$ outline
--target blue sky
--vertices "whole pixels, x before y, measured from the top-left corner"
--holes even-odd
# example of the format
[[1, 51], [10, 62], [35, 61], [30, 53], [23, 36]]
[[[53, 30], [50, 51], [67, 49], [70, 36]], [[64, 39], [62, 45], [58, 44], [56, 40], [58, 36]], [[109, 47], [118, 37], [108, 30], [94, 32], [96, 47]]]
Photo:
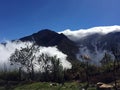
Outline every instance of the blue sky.
[[61, 31], [66, 29], [70, 29], [75, 30], [82, 28], [88, 28], [98, 26], [118, 25], [120, 25], [120, 0], [0, 0], [0, 41], [5, 40], [3, 39], [8, 39], [10, 40], [19, 38], [24, 36], [29, 35], [42, 29], [50, 29], [56, 31], [56, 32]]

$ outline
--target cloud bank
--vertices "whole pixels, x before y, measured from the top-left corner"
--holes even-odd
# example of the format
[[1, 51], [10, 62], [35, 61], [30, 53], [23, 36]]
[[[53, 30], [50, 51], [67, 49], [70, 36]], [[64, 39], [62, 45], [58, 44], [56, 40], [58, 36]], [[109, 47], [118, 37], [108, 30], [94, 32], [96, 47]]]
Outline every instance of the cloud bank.
[[[71, 40], [75, 42], [79, 45], [79, 51], [76, 55], [79, 60], [82, 61], [81, 55], [82, 56], [86, 55], [91, 59], [91, 63], [99, 65], [100, 63], [100, 62], [104, 56], [105, 53], [109, 53], [110, 54], [112, 58], [114, 58], [113, 54], [109, 51], [101, 49], [103, 48], [101, 47], [103, 46], [99, 47], [97, 45], [98, 42], [96, 41], [92, 42], [91, 40], [91, 45], [92, 45], [94, 49], [93, 51], [89, 48], [88, 47], [89, 45], [87, 44], [85, 45], [81, 43], [79, 43], [82, 39], [83, 37], [83, 39], [89, 35], [96, 34], [96, 33], [98, 34], [105, 35], [112, 32], [120, 32], [120, 26], [116, 25], [112, 26], [103, 26], [95, 27], [87, 29], [82, 29], [73, 31], [69, 29], [65, 30], [61, 32], [57, 32], [59, 33], [63, 33], [65, 35]], [[105, 44], [104, 42], [103, 44]]]
[[75, 41], [79, 40], [80, 39], [89, 35], [96, 34], [94, 33], [104, 34], [102, 35], [107, 34], [111, 32], [118, 31], [120, 32], [120, 26], [116, 25], [112, 26], [103, 26], [95, 27], [87, 29], [73, 30], [75, 31], [68, 29], [57, 33], [62, 33], [67, 36], [70, 40]]
[[[9, 58], [11, 55], [11, 54], [15, 52], [15, 49], [19, 49], [20, 50], [22, 46], [23, 48], [26, 47], [26, 43], [28, 45], [32, 45], [32, 43], [30, 42], [19, 42], [21, 41], [17, 42], [13, 42], [7, 41], [5, 45], [4, 44], [0, 44], [0, 60], [1, 64], [0, 62], [0, 68], [3, 69], [4, 67], [4, 66], [10, 69], [13, 68], [10, 64]], [[59, 58], [61, 63], [63, 67], [63, 68], [70, 69], [72, 66], [70, 62], [68, 62], [66, 58], [67, 58], [67, 55], [58, 50], [56, 46], [52, 47], [40, 47], [40, 51], [36, 53], [37, 55], [37, 56], [41, 54], [42, 53], [44, 53], [48, 55], [49, 56], [57, 56], [57, 58]]]
[[67, 55], [58, 50], [56, 46], [52, 47], [40, 47], [41, 52], [39, 53], [43, 53], [47, 54], [47, 55], [52, 57], [53, 56], [57, 56], [58, 59], [59, 57], [61, 64], [62, 64], [64, 68], [71, 68], [72, 64], [71, 66], [71, 63], [66, 60], [67, 56]]
[[105, 54], [106, 53], [110, 55], [111, 56], [111, 60], [114, 60], [115, 58], [113, 54], [112, 53], [112, 52], [105, 50], [95, 50], [94, 52], [89, 50], [87, 47], [80, 47], [79, 53], [75, 55], [77, 56], [77, 58], [81, 61], [85, 61], [80, 57], [83, 56], [88, 56], [90, 60], [91, 65], [92, 64], [98, 65], [102, 64], [100, 62], [103, 58]]

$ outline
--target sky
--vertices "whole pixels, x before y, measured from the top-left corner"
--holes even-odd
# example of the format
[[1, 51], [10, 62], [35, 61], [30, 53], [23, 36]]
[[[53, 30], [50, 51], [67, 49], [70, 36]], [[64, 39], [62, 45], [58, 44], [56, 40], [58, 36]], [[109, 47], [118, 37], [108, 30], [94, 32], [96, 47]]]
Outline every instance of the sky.
[[39, 30], [46, 29], [50, 29], [57, 32], [62, 31], [66, 29], [76, 30], [79, 29], [84, 29], [99, 26], [105, 26], [120, 25], [120, 0], [0, 0], [0, 41], [18, 39], [24, 36], [26, 36], [39, 31]]

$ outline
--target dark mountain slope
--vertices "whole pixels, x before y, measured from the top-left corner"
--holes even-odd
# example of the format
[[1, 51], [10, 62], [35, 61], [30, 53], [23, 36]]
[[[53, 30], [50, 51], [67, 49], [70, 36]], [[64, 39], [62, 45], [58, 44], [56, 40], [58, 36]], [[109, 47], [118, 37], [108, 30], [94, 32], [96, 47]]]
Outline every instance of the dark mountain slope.
[[76, 42], [78, 45], [87, 46], [88, 49], [92, 51], [94, 51], [96, 47], [98, 50], [106, 50], [111, 51], [111, 48], [120, 48], [120, 32], [112, 32], [110, 33], [109, 33], [105, 35], [98, 34], [98, 33], [90, 35], [86, 37], [82, 38], [78, 41]]
[[43, 29], [45, 30], [42, 30], [29, 36], [24, 37], [19, 39], [24, 42], [25, 41], [31, 41], [36, 43], [37, 45], [42, 46], [55, 46], [55, 44], [58, 48], [60, 50], [64, 53], [68, 55], [68, 59], [71, 60], [75, 60], [76, 58], [76, 53], [78, 52], [78, 48], [74, 42], [70, 40], [63, 34], [59, 34], [53, 31], [47, 29]]

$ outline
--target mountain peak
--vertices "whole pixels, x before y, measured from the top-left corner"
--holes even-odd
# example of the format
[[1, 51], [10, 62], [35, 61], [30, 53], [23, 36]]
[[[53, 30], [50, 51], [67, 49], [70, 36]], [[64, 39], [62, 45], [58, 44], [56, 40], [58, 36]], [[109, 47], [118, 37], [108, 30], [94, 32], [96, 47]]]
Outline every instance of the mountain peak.
[[37, 32], [38, 33], [42, 33], [51, 32], [55, 32], [49, 29], [44, 29]]
[[46, 47], [51, 46], [58, 46], [56, 47], [64, 53], [68, 55], [70, 60], [76, 59], [76, 54], [78, 50], [78, 48], [74, 42], [69, 39], [63, 34], [55, 33], [57, 32], [48, 29], [44, 29], [39, 31], [38, 32], [28, 36], [21, 38], [20, 40], [24, 42], [25, 41], [27, 41], [36, 42], [34, 43], [40, 46], [48, 46]]

